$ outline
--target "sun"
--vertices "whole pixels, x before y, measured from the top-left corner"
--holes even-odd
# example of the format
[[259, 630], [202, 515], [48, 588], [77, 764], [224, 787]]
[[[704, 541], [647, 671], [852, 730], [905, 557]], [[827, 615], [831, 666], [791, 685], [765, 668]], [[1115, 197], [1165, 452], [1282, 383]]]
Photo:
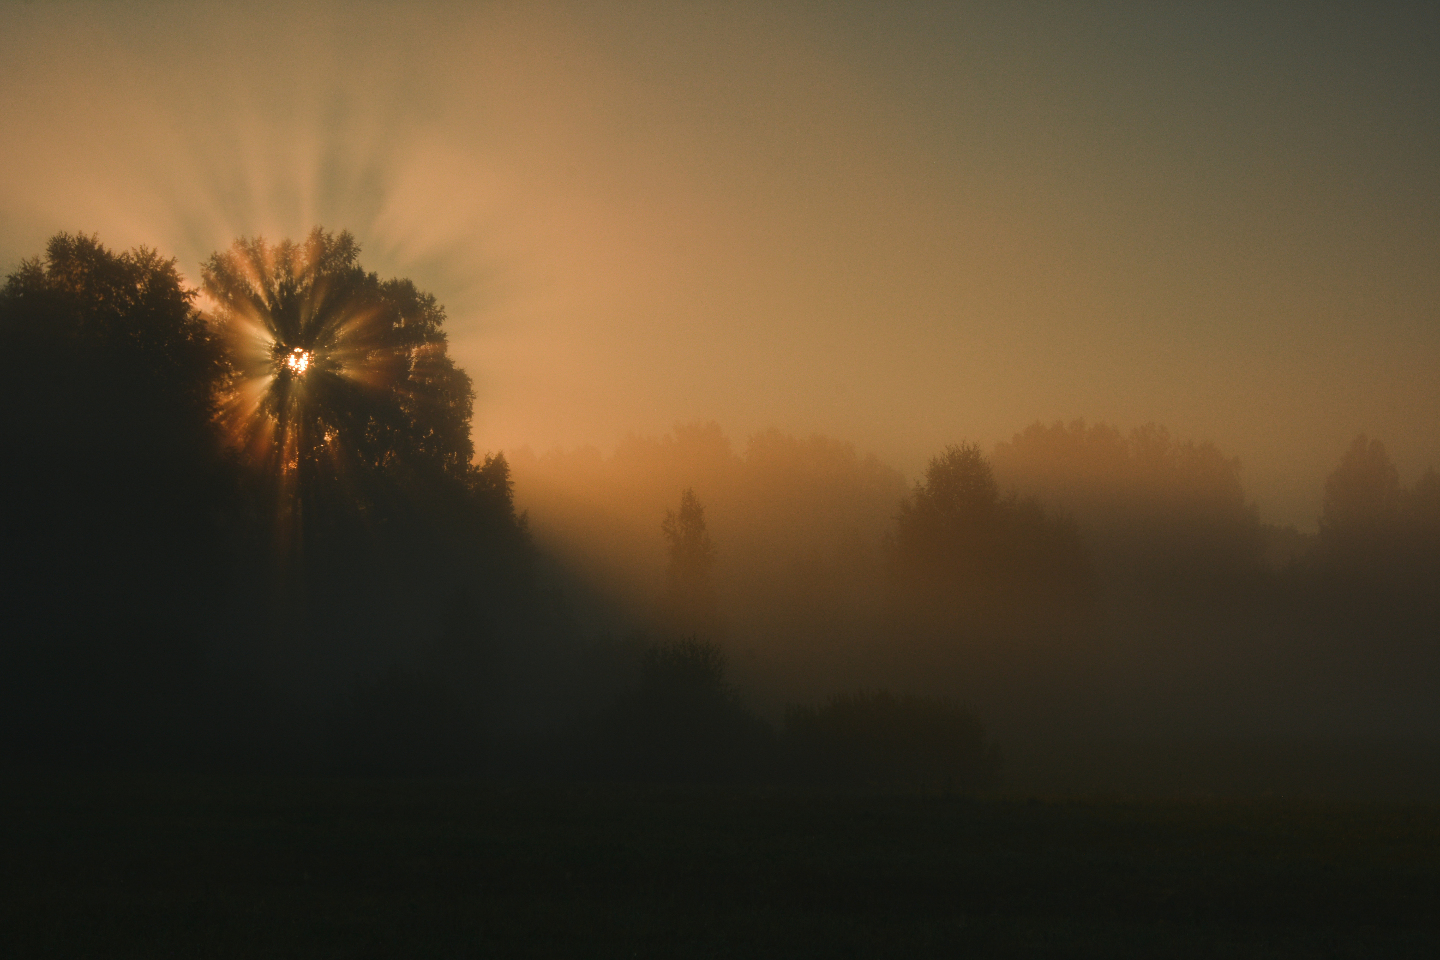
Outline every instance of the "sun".
[[284, 365], [293, 376], [303, 376], [312, 363], [313, 355], [310, 351], [297, 347], [284, 356]]

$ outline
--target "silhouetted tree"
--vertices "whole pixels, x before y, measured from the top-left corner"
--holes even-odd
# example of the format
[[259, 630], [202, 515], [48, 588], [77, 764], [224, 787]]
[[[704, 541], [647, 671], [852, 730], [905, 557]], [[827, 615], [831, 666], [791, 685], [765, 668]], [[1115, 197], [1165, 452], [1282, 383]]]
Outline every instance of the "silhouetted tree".
[[496, 484], [479, 476], [469, 431], [473, 393], [469, 377], [456, 367], [446, 350], [443, 308], [407, 280], [382, 280], [358, 266], [359, 246], [347, 232], [336, 236], [316, 229], [303, 244], [244, 239], [209, 259], [202, 269], [203, 286], [213, 305], [211, 320], [227, 337], [236, 374], [226, 397], [226, 421], [236, 444], [273, 476], [298, 509], [331, 513], [341, 509], [376, 521], [421, 510], [433, 497], [452, 498], [468, 488]]
[[1153, 595], [1189, 595], [1209, 606], [1222, 594], [1238, 595], [1244, 582], [1255, 578], [1265, 550], [1265, 536], [1254, 507], [1245, 501], [1238, 459], [1225, 457], [1213, 444], [1176, 441], [1163, 426], [1148, 424], [1125, 433], [1108, 424], [1079, 421], [1034, 424], [995, 448], [993, 462], [1002, 485], [1073, 517], [1094, 548], [1097, 568], [1112, 587]]
[[0, 422], [11, 458], [4, 473], [5, 628], [0, 667], [5, 732], [61, 759], [74, 759], [77, 750], [97, 760], [162, 750], [195, 729], [176, 714], [193, 698], [202, 660], [197, 643], [226, 579], [233, 487], [214, 426], [216, 383], [229, 373], [221, 344], [193, 307], [194, 293], [184, 287], [174, 263], [145, 248], [114, 254], [92, 237], [58, 234], [48, 243], [45, 257], [24, 261], [0, 291]]
[[1371, 439], [1362, 434], [1356, 437], [1336, 468], [1327, 478], [1320, 522], [1322, 543], [1333, 552], [1348, 554], [1358, 561], [1394, 545], [1401, 511], [1402, 495], [1398, 472], [1380, 441]]
[[350, 234], [316, 230], [302, 243], [242, 239], [208, 259], [201, 272], [212, 325], [224, 334], [234, 374], [224, 385], [221, 423], [249, 469], [254, 498], [269, 519], [260, 536], [282, 561], [277, 580], [312, 613], [284, 617], [310, 636], [348, 632], [436, 635], [444, 602], [456, 589], [467, 589], [492, 620], [496, 605], [513, 608], [515, 591], [528, 577], [524, 525], [514, 514], [508, 464], [499, 454], [475, 463], [470, 431], [473, 397], [471, 381], [448, 354], [442, 306], [407, 279], [383, 280], [359, 266], [359, 246]]
[[1000, 497], [991, 466], [975, 444], [951, 446], [929, 462], [924, 479], [901, 504], [894, 527], [893, 570], [912, 591], [912, 602], [931, 606], [944, 617], [966, 619], [973, 627], [988, 619], [997, 623], [1044, 609], [1062, 609], [1071, 616], [1088, 604], [1090, 595], [1089, 571], [1084, 546], [1074, 525], [1048, 514], [1034, 502]]
[[[359, 268], [354, 238], [317, 231], [302, 245], [243, 240], [202, 270], [211, 313], [202, 316], [173, 263], [145, 249], [115, 255], [92, 238], [58, 235], [41, 259], [25, 261], [0, 291], [0, 418], [22, 468], [5, 472], [7, 503], [26, 505], [4, 515], [6, 638], [0, 645], [0, 722], [7, 746], [30, 756], [96, 760], [193, 755], [264, 735], [284, 740], [284, 697], [319, 703], [400, 659], [415, 665], [444, 632], [460, 644], [554, 624], [531, 589], [528, 540], [513, 507], [508, 464], [499, 454], [473, 463], [470, 380], [448, 358], [439, 304], [405, 280], [382, 281]], [[393, 712], [404, 699], [372, 684], [363, 714]], [[441, 614], [458, 590], [469, 598], [470, 624]], [[411, 693], [430, 684], [455, 697], [457, 684], [427, 676], [393, 688]], [[486, 656], [436, 657], [432, 664], [488, 664]]]
[[725, 657], [717, 645], [691, 637], [647, 646], [642, 660], [638, 688], [622, 696], [590, 729], [587, 765], [593, 775], [619, 779], [681, 782], [714, 782], [752, 779], [768, 774], [772, 741], [769, 726], [748, 711], [725, 680]]
[[667, 543], [668, 559], [665, 603], [671, 627], [681, 633], [711, 632], [715, 629], [717, 616], [716, 601], [711, 576], [715, 559], [715, 549], [706, 529], [704, 510], [692, 488], [682, 492], [679, 511], [667, 511], [661, 526]]

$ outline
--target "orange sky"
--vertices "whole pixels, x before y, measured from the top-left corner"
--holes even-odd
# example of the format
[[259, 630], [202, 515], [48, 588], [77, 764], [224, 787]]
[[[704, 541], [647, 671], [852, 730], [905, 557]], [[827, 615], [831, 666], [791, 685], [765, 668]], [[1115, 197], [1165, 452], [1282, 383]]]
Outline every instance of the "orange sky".
[[145, 242], [177, 257], [186, 272], [238, 234], [301, 235], [315, 224], [356, 233], [370, 269], [412, 277], [448, 306], [453, 350], [477, 384], [476, 443], [482, 449], [612, 443], [627, 431], [662, 433], [676, 420], [717, 419], [736, 439], [768, 426], [846, 437], [913, 475], [946, 442], [1002, 440], [1034, 419], [1085, 417], [1129, 426], [1153, 420], [1242, 457], [1247, 486], [1268, 519], [1312, 523], [1323, 477], [1357, 431], [1383, 438], [1408, 482], [1440, 455], [1440, 30], [1433, 6], [1075, 5], [710, 4], [277, 4], [242, 11], [215, 4], [0, 3], [0, 84], [6, 103], [0, 146], [0, 269], [9, 270], [58, 230], [95, 232], [114, 248]]

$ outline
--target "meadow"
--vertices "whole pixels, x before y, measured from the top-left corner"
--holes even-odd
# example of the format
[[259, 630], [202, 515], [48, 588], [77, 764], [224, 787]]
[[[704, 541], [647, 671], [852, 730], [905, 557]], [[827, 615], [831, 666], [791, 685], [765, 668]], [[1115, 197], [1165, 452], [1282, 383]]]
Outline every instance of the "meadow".
[[1153, 957], [1434, 957], [1440, 949], [1440, 807], [1426, 805], [1216, 801], [1044, 800], [888, 793], [500, 784], [462, 780], [11, 777], [0, 792], [0, 938], [9, 957], [708, 957]]

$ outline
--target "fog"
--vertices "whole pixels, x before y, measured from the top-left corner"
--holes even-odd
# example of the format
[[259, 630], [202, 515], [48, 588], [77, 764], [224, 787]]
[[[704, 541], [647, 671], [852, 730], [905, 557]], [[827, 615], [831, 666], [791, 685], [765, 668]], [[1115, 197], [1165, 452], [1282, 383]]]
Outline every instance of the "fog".
[[1435, 12], [1422, 4], [1334, 5], [1303, 13], [1241, 5], [1095, 6], [1059, 13], [1047, 5], [727, 4], [723, 11], [663, 4], [295, 4], [273, 5], [6, 3], [0, 79], [10, 96], [0, 142], [0, 260], [8, 269], [59, 230], [96, 232], [117, 249], [144, 242], [177, 257], [185, 275], [237, 236], [301, 237], [316, 225], [352, 231], [381, 275], [409, 276], [447, 306], [452, 350], [477, 383], [476, 440], [483, 450], [592, 446], [611, 452], [629, 431], [658, 436], [676, 422], [716, 419], [741, 438], [768, 429], [845, 438], [915, 477], [936, 449], [964, 437], [991, 447], [1031, 422], [1083, 416], [1115, 424], [1161, 423], [1241, 457], [1250, 494], [1268, 522], [1312, 525], [1321, 505], [1314, 480], [1357, 432], [1383, 437], [1408, 482], [1440, 457], [1435, 259], [1437, 254]]
[[[1436, 13], [1399, 4], [1291, 12], [1242, 6], [867, 5], [291, 4], [233, 10], [219, 4], [5, 4], [0, 214], [7, 434], [23, 468], [7, 477], [8, 560], [25, 574], [6, 586], [22, 639], [9, 646], [8, 750], [22, 762], [182, 762], [335, 770], [418, 769], [523, 776], [774, 780], [780, 771], [877, 770], [887, 742], [922, 768], [1023, 792], [1270, 790], [1406, 795], [1433, 789], [1440, 655], [1434, 626], [1440, 355]], [[316, 360], [316, 375], [279, 363], [285, 350]]]
[[[721, 643], [753, 705], [773, 716], [787, 703], [820, 700], [837, 690], [886, 688], [956, 697], [974, 706], [1001, 738], [1024, 753], [1052, 750], [1057, 742], [1128, 751], [1131, 764], [1146, 749], [1176, 754], [1243, 743], [1293, 755], [1298, 750], [1369, 752], [1375, 744], [1427, 742], [1440, 732], [1432, 694], [1439, 663], [1424, 572], [1435, 560], [1432, 472], [1406, 492], [1380, 443], [1357, 438], [1326, 479], [1313, 478], [1324, 499], [1321, 537], [1263, 523], [1242, 484], [1239, 463], [1210, 444], [1177, 439], [1155, 423], [1128, 430], [1080, 420], [1032, 425], [988, 452], [968, 447], [990, 494], [951, 485], [931, 467], [911, 489], [896, 470], [836, 439], [763, 432], [735, 446], [716, 423], [681, 424], [658, 438], [629, 437], [610, 457], [590, 448], [514, 458], [518, 505], [527, 510], [537, 543], [572, 580], [582, 617], [664, 631], [667, 551], [661, 521], [690, 489], [701, 503], [714, 550], [715, 616], [698, 629]], [[1387, 529], [1362, 562], [1344, 528], [1378, 530]], [[1376, 460], [1367, 474], [1354, 462], [1368, 449]], [[1352, 489], [1343, 489], [1346, 470], [1362, 472]], [[1356, 564], [1373, 564], [1362, 586]]]

